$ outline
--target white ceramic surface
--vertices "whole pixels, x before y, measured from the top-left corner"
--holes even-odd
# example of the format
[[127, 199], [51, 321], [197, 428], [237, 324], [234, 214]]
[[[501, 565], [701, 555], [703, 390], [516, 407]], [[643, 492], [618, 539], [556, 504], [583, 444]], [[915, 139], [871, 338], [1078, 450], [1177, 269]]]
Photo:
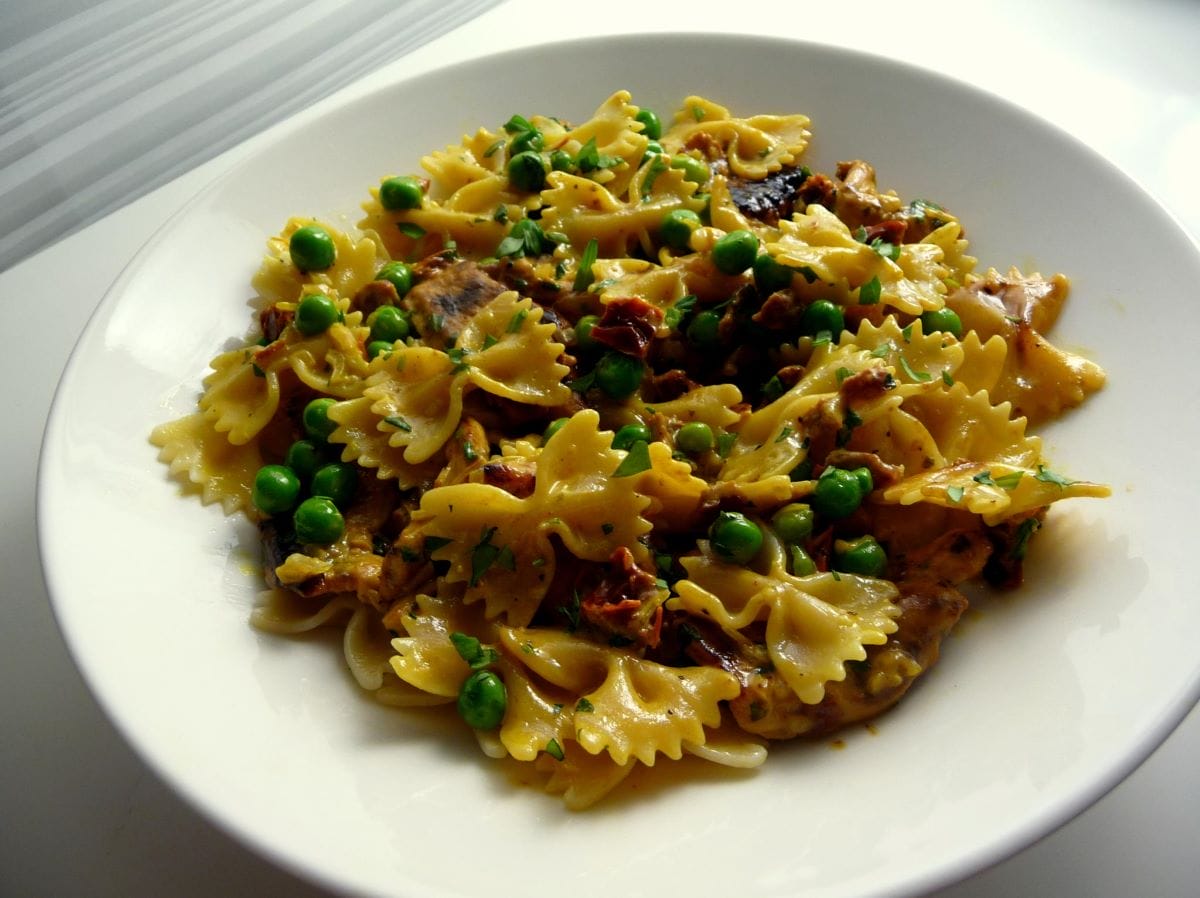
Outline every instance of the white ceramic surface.
[[[1146, 755], [1195, 702], [1200, 680], [1191, 634], [1193, 587], [1180, 562], [1191, 497], [1176, 488], [1177, 465], [1200, 437], [1195, 397], [1184, 394], [1190, 355], [1161, 349], [1171, 314], [1187, 315], [1185, 285], [1200, 283], [1200, 252], [1164, 212], [1114, 169], [1074, 140], [999, 100], [926, 72], [837, 49], [757, 39], [657, 36], [557, 45], [481, 60], [396, 85], [289, 132], [218, 182], [169, 223], [126, 270], [90, 323], [68, 366], [48, 426], [40, 476], [39, 533], [55, 610], [79, 665], [117, 725], [163, 776], [213, 818], [281, 862], [334, 887], [408, 896], [523, 895], [548, 883], [575, 895], [827, 895], [908, 894], [948, 882], [1033, 841], [1103, 793]], [[257, 583], [253, 529], [179, 497], [145, 438], [152, 425], [190, 410], [208, 358], [247, 325], [249, 284], [264, 242], [293, 213], [343, 216], [352, 223], [369, 184], [482, 123], [497, 126], [514, 111], [582, 118], [618, 86], [632, 90], [636, 101], [666, 112], [690, 92], [708, 95], [740, 113], [801, 110], [813, 117], [813, 168], [858, 156], [876, 164], [882, 186], [943, 203], [963, 218], [982, 266], [1015, 264], [1071, 274], [1076, 288], [1056, 338], [1090, 353], [1110, 371], [1110, 386], [1084, 409], [1046, 432], [1056, 469], [1113, 484], [1114, 498], [1059, 507], [1031, 553], [1027, 587], [1017, 595], [987, 602], [946, 645], [942, 665], [872, 734], [855, 730], [837, 752], [826, 743], [778, 746], [758, 773], [694, 775], [661, 789], [649, 778], [623, 798], [581, 816], [562, 811], [554, 799], [512, 785], [451, 720], [375, 707], [357, 692], [330, 640], [291, 641], [257, 634], [246, 623]]]

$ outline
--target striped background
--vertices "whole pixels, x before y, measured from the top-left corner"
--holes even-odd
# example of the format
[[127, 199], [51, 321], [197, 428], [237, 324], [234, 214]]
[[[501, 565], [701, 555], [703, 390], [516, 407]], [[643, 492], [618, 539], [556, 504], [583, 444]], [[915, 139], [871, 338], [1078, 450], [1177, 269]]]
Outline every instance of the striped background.
[[0, 0], [0, 271], [368, 73], [494, 6], [500, 0], [102, 0]]

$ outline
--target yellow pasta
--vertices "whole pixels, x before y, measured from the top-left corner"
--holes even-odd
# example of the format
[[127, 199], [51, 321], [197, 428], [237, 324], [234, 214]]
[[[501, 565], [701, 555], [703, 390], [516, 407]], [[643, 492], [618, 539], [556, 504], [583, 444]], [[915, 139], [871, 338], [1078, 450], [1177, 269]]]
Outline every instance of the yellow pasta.
[[1062, 275], [977, 273], [959, 219], [937, 204], [878, 189], [874, 167], [855, 159], [822, 174], [805, 167], [811, 121], [801, 113], [738, 115], [711, 99], [691, 96], [663, 120], [618, 90], [578, 125], [542, 113], [489, 123], [420, 159], [421, 175], [385, 175], [367, 193], [357, 235], [297, 217], [267, 240], [249, 341], [215, 356], [194, 412], [151, 433], [161, 459], [190, 492], [260, 523], [268, 588], [253, 623], [279, 635], [341, 626], [346, 663], [356, 685], [394, 707], [453, 704], [487, 755], [525, 765], [573, 810], [596, 803], [634, 771], [691, 756], [736, 769], [762, 765], [771, 739], [822, 736], [884, 712], [937, 661], [939, 646], [968, 605], [958, 586], [979, 579], [1003, 588], [1018, 585], [1029, 540], [1054, 526], [1046, 511], [1060, 499], [1107, 496], [1108, 488], [1054, 471], [1032, 426], [1084, 402], [1105, 380], [1100, 367], [1047, 341], [1069, 290]]

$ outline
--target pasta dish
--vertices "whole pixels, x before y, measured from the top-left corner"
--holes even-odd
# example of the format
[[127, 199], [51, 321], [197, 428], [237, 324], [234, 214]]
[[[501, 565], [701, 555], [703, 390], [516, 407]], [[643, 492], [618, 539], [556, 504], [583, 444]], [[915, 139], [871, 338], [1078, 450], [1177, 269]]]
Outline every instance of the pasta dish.
[[941, 643], [967, 608], [964, 583], [1017, 587], [1028, 547], [1057, 500], [1108, 495], [1109, 490], [1052, 469], [1032, 428], [1081, 403], [1105, 382], [1099, 366], [1048, 341], [1070, 286], [1064, 276], [976, 269], [959, 218], [937, 203], [879, 189], [872, 165], [856, 159], [819, 173], [804, 164], [810, 123], [804, 114], [738, 116], [708, 98], [688, 97], [668, 121], [617, 91], [582, 124], [520, 114], [422, 158], [423, 175], [386, 175], [370, 190], [357, 231], [296, 217], [266, 242], [248, 334], [213, 359], [195, 413], [156, 427], [150, 440], [188, 491], [259, 523], [267, 587], [253, 623], [277, 634], [340, 626], [348, 665], [359, 685], [388, 705], [453, 705], [488, 756], [521, 762], [573, 809], [592, 805], [637, 767], [686, 755], [743, 769], [763, 763], [770, 740], [827, 735], [889, 709], [937, 660]]

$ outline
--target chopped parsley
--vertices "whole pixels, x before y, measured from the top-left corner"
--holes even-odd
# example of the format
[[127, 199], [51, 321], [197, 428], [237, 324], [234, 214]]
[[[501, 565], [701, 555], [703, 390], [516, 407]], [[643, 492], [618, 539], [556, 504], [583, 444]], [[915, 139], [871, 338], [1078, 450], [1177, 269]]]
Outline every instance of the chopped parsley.
[[1018, 486], [1024, 475], [1023, 471], [1018, 470], [1002, 476], [994, 478], [995, 485], [1007, 491], [1010, 491]]
[[524, 132], [528, 132], [538, 130], [529, 120], [518, 114], [515, 114], [503, 125], [504, 131], [510, 135], [516, 135]]
[[651, 462], [648, 445], [644, 440], [637, 440], [628, 450], [626, 456], [611, 475], [615, 478], [631, 476], [651, 469]]
[[565, 605], [560, 607], [558, 610], [567, 619], [567, 633], [574, 633], [578, 628], [580, 621], [581, 606], [580, 597], [577, 589], [572, 591], [571, 600]]
[[556, 739], [551, 738], [545, 748], [547, 754], [559, 761], [563, 761], [566, 756], [561, 746]]
[[594, 280], [592, 268], [598, 257], [598, 239], [594, 237], [589, 240], [579, 261], [572, 287], [575, 292], [583, 292], [591, 286]]
[[513, 334], [519, 332], [528, 314], [528, 310], [520, 309], [513, 314], [506, 328], [506, 333]]
[[505, 140], [502, 138], [495, 141], [487, 147], [483, 154], [485, 158], [489, 158], [492, 156], [504, 146]]
[[599, 152], [594, 135], [583, 146], [575, 158], [575, 163], [581, 173], [586, 174], [595, 171], [614, 167], [624, 162], [620, 156], [609, 156]]
[[659, 175], [668, 168], [668, 163], [662, 154], [655, 154], [649, 164], [645, 175], [643, 178], [640, 191], [640, 195], [643, 201], [648, 200], [653, 188], [653, 186]]
[[874, 276], [871, 280], [864, 284], [859, 289], [858, 300], [859, 304], [866, 305], [871, 305], [876, 304], [880, 301], [881, 295], [881, 284], [878, 277]]
[[774, 401], [784, 394], [785, 390], [782, 382], [779, 377], [775, 375], [765, 382], [761, 390], [763, 399], [769, 403]]
[[1069, 486], [1077, 482], [1077, 481], [1069, 479], [1050, 470], [1043, 465], [1039, 464], [1034, 478], [1042, 482], [1054, 484], [1062, 488]]
[[573, 391], [581, 394], [586, 392], [594, 386], [595, 376], [595, 372], [593, 371], [582, 376], [569, 381], [567, 385]]
[[1012, 547], [1009, 552], [1011, 558], [1019, 561], [1024, 559], [1028, 548], [1028, 543], [1032, 536], [1041, 526], [1040, 521], [1036, 518], [1027, 518], [1019, 527]]
[[899, 358], [901, 366], [908, 377], [914, 381], [924, 383], [932, 380], [932, 375], [924, 371], [915, 371], [910, 365], [905, 357], [902, 354]]
[[475, 587], [492, 566], [496, 564], [511, 571], [515, 569], [515, 561], [511, 549], [506, 546], [499, 546], [491, 543], [497, 528], [494, 526], [483, 530], [480, 541], [471, 551], [471, 576], [469, 582], [469, 587]]
[[789, 425], [785, 425], [775, 439], [774, 443], [784, 442], [793, 432], [793, 428]]
[[850, 369], [843, 366], [837, 369], [836, 374], [837, 381], [839, 385], [847, 378], [851, 376], [853, 373]]
[[716, 451], [718, 456], [723, 459], [728, 457], [737, 440], [737, 434], [734, 432], [723, 432], [718, 437], [716, 443]]
[[859, 415], [851, 408], [847, 408], [844, 416], [843, 423], [837, 434], [836, 443], [838, 447], [845, 447], [849, 442], [855, 429], [862, 425], [863, 421]]
[[398, 222], [397, 227], [401, 234], [415, 240], [420, 239], [426, 235], [425, 229], [415, 223], [409, 222]]
[[576, 712], [585, 713], [590, 713], [594, 711], [594, 705], [585, 697], [579, 699], [575, 708]]
[[950, 501], [957, 504], [962, 500], [964, 493], [964, 488], [959, 485], [953, 485], [948, 487], [947, 488], [946, 492]]
[[943, 369], [941, 373], [941, 377], [944, 384], [949, 387], [954, 385], [955, 381], [954, 379], [947, 369]]
[[455, 347], [447, 350], [447, 355], [452, 364], [449, 374], [457, 374], [467, 370], [471, 365], [465, 360], [469, 352], [465, 349], [460, 347]]
[[411, 433], [413, 429], [411, 424], [404, 418], [400, 416], [388, 416], [383, 419], [383, 422], [403, 432]]
[[527, 256], [535, 257], [553, 249], [555, 241], [546, 235], [537, 221], [530, 219], [522, 219], [513, 224], [508, 234], [498, 245], [496, 253], [497, 257], [520, 258]]
[[485, 646], [477, 638], [461, 632], [453, 632], [449, 638], [460, 657], [469, 665], [472, 670], [478, 670], [496, 662], [499, 658], [498, 652], [493, 648]]
[[503, 204], [499, 204], [493, 214], [492, 219], [499, 223], [507, 223], [508, 219], [508, 213], [507, 206]]

